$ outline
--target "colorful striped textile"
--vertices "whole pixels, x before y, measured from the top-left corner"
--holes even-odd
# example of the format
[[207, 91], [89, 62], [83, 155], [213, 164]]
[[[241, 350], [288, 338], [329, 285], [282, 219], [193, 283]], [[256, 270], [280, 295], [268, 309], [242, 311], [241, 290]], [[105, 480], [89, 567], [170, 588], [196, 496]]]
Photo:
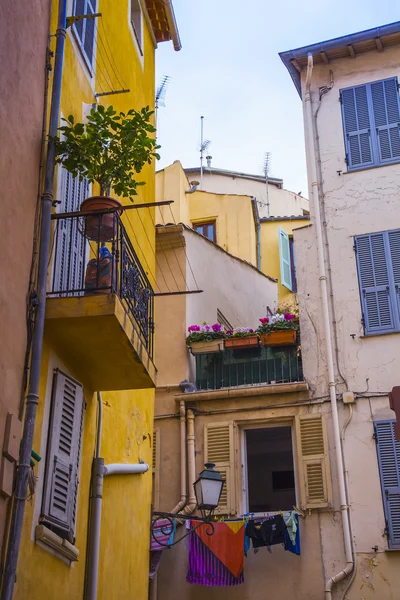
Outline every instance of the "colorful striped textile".
[[157, 550], [162, 550], [166, 549], [168, 545], [173, 543], [174, 538], [176, 530], [176, 522], [177, 521], [173, 520], [172, 525], [170, 520], [166, 519], [161, 519], [159, 518], [154, 521], [153, 528], [153, 533], [151, 536], [151, 541], [150, 548], [152, 551]]
[[[194, 531], [190, 536], [188, 568], [186, 579], [189, 583], [206, 586], [233, 586], [243, 583], [244, 549], [244, 534], [245, 530], [243, 521], [237, 522], [214, 522], [214, 535], [207, 535], [208, 525], [204, 524]], [[196, 527], [199, 521], [192, 520], [192, 528]]]

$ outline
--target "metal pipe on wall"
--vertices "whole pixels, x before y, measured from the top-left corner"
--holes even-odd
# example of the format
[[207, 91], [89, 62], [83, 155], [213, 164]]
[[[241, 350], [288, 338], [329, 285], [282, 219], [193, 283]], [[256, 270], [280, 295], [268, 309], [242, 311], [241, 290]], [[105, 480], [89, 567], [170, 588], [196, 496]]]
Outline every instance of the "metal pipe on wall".
[[187, 497], [186, 456], [186, 407], [185, 403], [182, 399], [180, 402], [180, 452], [181, 488], [181, 494], [180, 499], [178, 503], [171, 511], [171, 513], [176, 513], [183, 509], [186, 505]]
[[194, 483], [196, 479], [195, 454], [195, 429], [194, 424], [195, 418], [193, 409], [187, 409], [187, 437], [188, 459], [188, 502], [183, 511], [186, 515], [191, 514], [195, 510], [197, 503], [194, 488]]
[[318, 257], [322, 306], [323, 325], [326, 345], [328, 377], [328, 384], [331, 403], [334, 439], [339, 488], [340, 506], [342, 521], [346, 566], [337, 574], [326, 581], [325, 586], [325, 600], [331, 600], [333, 585], [346, 577], [354, 569], [354, 563], [352, 551], [351, 534], [344, 473], [344, 463], [341, 444], [336, 385], [335, 380], [332, 335], [329, 311], [328, 292], [320, 208], [319, 188], [317, 175], [315, 141], [315, 131], [311, 92], [311, 82], [313, 66], [313, 56], [309, 53], [304, 101], [306, 142], [310, 159], [309, 163], [311, 183], [311, 196], [314, 207]]
[[11, 600], [13, 595], [18, 559], [28, 485], [28, 479], [38, 400], [41, 365], [45, 315], [48, 259], [50, 243], [52, 206], [55, 166], [55, 139], [58, 129], [65, 40], [66, 34], [66, 16], [67, 0], [59, 0], [58, 15], [58, 25], [56, 33], [56, 44], [51, 102], [48, 149], [46, 163], [44, 190], [42, 200], [39, 255], [37, 290], [37, 308], [33, 338], [29, 383], [24, 421], [24, 425], [16, 474], [11, 522], [7, 548], [6, 561], [1, 593], [1, 600]]

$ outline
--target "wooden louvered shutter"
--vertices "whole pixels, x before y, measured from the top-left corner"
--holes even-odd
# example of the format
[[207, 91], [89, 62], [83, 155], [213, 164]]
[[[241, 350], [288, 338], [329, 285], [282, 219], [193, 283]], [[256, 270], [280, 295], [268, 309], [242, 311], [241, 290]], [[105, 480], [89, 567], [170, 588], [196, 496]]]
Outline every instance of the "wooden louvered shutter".
[[373, 111], [379, 151], [379, 158], [381, 163], [391, 162], [400, 158], [400, 116], [399, 103], [398, 84], [397, 77], [385, 80], [376, 82], [370, 84]]
[[41, 520], [53, 526], [57, 532], [64, 535], [69, 541], [73, 542], [74, 538], [79, 480], [79, 468], [80, 460], [84, 402], [82, 385], [57, 369], [54, 374], [51, 414], [46, 466], [43, 507]]
[[298, 453], [299, 473], [299, 482], [301, 502], [303, 508], [318, 508], [329, 507], [331, 500], [331, 481], [325, 420], [324, 415], [318, 415], [309, 414], [296, 417], [296, 433]]
[[204, 425], [204, 441], [205, 463], [210, 462], [215, 464], [215, 468], [220, 472], [222, 477], [225, 481], [219, 505], [215, 512], [217, 514], [225, 514], [223, 515], [235, 514], [236, 510], [235, 495], [234, 447], [233, 438], [233, 422], [217, 422]]
[[278, 227], [279, 244], [280, 258], [280, 262], [281, 284], [288, 288], [290, 290], [292, 290], [291, 262], [290, 258], [289, 235], [282, 229]]
[[389, 420], [376, 422], [374, 424], [377, 447], [378, 460], [384, 509], [386, 521], [389, 547], [393, 549], [400, 549], [400, 443], [395, 440], [394, 431], [394, 421]]
[[396, 307], [395, 316], [397, 320], [397, 329], [400, 329], [400, 229], [387, 232], [391, 267], [391, 271], [393, 278], [395, 305]]
[[154, 510], [158, 510], [159, 500], [160, 478], [160, 429], [154, 429], [153, 434], [152, 457], [152, 483], [153, 487], [152, 494], [152, 504]]
[[371, 122], [368, 98], [367, 85], [362, 85], [341, 90], [340, 94], [342, 109], [342, 114], [345, 140], [347, 164], [349, 169], [359, 168], [365, 166], [374, 165], [374, 159], [371, 132]]
[[358, 273], [365, 329], [365, 334], [389, 331], [394, 331], [393, 304], [391, 282], [387, 261], [387, 252], [384, 233], [379, 233], [355, 237]]

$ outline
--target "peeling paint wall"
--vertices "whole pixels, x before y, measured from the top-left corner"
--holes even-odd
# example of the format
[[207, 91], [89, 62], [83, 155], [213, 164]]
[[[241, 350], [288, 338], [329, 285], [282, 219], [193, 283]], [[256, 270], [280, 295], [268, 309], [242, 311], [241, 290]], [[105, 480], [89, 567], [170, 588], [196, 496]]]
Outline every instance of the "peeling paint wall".
[[[400, 221], [400, 164], [347, 173], [339, 89], [399, 75], [400, 50], [398, 46], [386, 49], [383, 53], [377, 51], [315, 66], [312, 79], [312, 104], [317, 123], [316, 138], [319, 142], [321, 166], [321, 208], [326, 227], [326, 237], [329, 259], [326, 263], [330, 297], [330, 320], [333, 332], [335, 371], [339, 394], [348, 389], [361, 395], [351, 409], [339, 402], [341, 427], [350, 419], [343, 443], [353, 537], [357, 556], [357, 570], [354, 582], [346, 597], [350, 600], [393, 599], [399, 596], [400, 557], [398, 552], [388, 552], [385, 524], [373, 426], [374, 420], [394, 419], [386, 395], [394, 385], [399, 385], [400, 360], [399, 353], [400, 334], [364, 336], [353, 236], [398, 228]], [[325, 334], [323, 327], [313, 200], [310, 193], [311, 226], [294, 231], [296, 254], [304, 374], [315, 397], [328, 394]], [[340, 521], [337, 474], [334, 458], [334, 448], [330, 423], [330, 450], [333, 468], [334, 512], [320, 515], [324, 567], [328, 578], [344, 567], [343, 541]], [[330, 71], [333, 75], [334, 87], [319, 100], [319, 88], [330, 84]], [[346, 579], [334, 593], [334, 598], [340, 598], [347, 584]], [[307, 154], [308, 170], [315, 157]]]

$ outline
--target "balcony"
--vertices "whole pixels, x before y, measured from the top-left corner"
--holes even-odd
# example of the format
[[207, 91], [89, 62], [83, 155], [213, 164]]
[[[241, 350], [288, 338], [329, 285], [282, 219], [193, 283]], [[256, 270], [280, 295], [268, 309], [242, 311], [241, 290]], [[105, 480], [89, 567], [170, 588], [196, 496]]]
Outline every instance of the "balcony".
[[269, 347], [260, 347], [255, 349], [231, 350], [209, 354], [199, 354], [195, 356], [196, 364], [196, 386], [198, 390], [216, 390], [224, 388], [265, 384], [303, 382], [303, 376], [298, 346]]
[[46, 308], [46, 336], [59, 355], [95, 390], [140, 389], [154, 387], [156, 370], [153, 363], [154, 311], [154, 295], [152, 287], [134, 249], [119, 214], [115, 213], [95, 212], [82, 216], [82, 212], [52, 216], [54, 225], [51, 256], [52, 272]]

